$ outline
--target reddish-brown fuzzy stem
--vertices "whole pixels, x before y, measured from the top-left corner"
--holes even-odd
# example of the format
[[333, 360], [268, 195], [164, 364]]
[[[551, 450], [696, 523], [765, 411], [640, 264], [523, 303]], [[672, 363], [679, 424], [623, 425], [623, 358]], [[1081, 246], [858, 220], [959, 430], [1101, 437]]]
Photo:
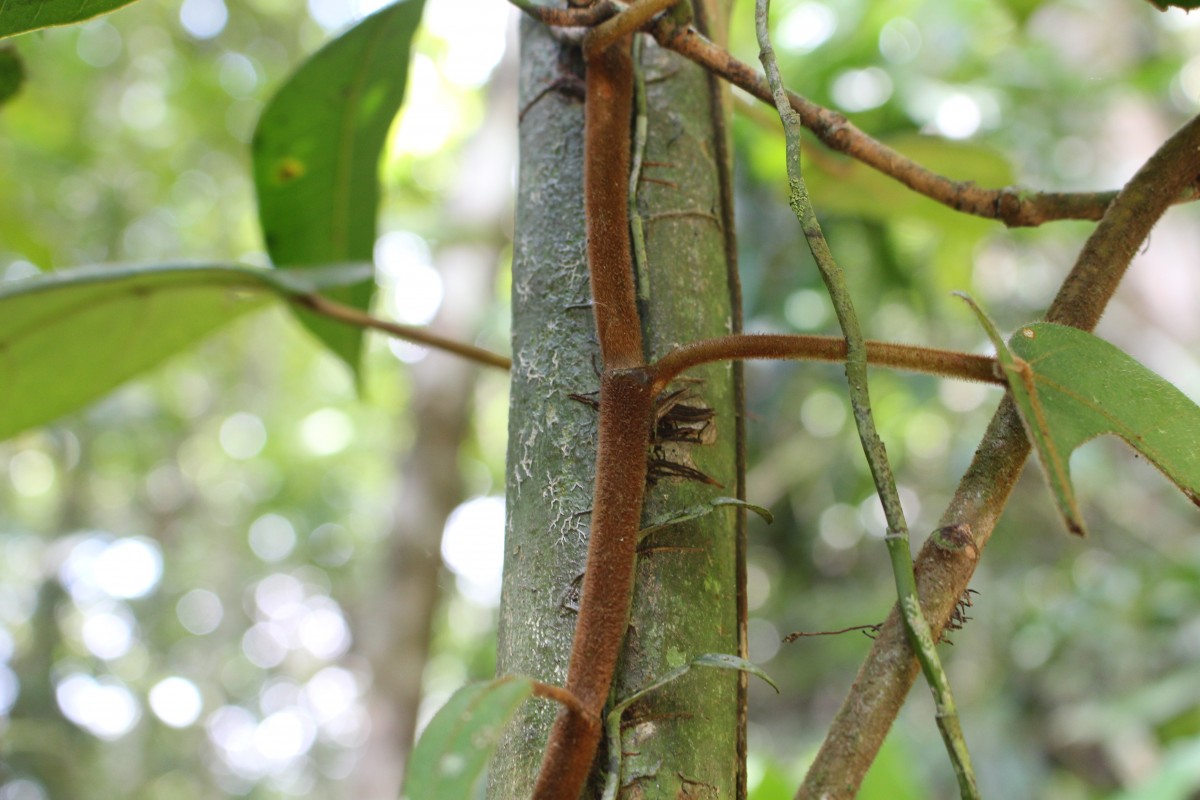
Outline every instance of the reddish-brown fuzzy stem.
[[584, 185], [588, 259], [596, 325], [604, 371], [601, 380], [595, 488], [586, 567], [565, 688], [581, 705], [561, 709], [551, 730], [533, 796], [537, 800], [576, 800], [587, 781], [603, 729], [600, 722], [624, 639], [632, 597], [637, 541], [645, 484], [654, 395], [644, 363], [642, 335], [637, 308], [628, 214], [627, 189], [630, 164], [633, 91], [632, 38], [628, 34], [602, 51], [594, 38], [587, 52]]
[[576, 800], [586, 781], [602, 732], [600, 721], [626, 630], [634, 580], [634, 567], [645, 481], [654, 395], [645, 369], [607, 370], [601, 380], [596, 482], [589, 545], [566, 689], [577, 698], [586, 713], [563, 707], [554, 723], [533, 797], [537, 800]]
[[[555, 701], [565, 708], [585, 718], [589, 717], [589, 711], [577, 697], [563, 687], [538, 681], [533, 681], [533, 695]], [[599, 719], [595, 719], [597, 725], [599, 723]]]
[[606, 369], [631, 368], [643, 364], [642, 336], [637, 312], [627, 202], [630, 166], [633, 77], [630, 36], [590, 59], [587, 66], [585, 110], [585, 185], [588, 257], [595, 317], [602, 361]]
[[358, 327], [378, 330], [415, 343], [447, 351], [479, 363], [507, 370], [511, 368], [511, 359], [475, 346], [436, 335], [423, 328], [382, 320], [350, 306], [345, 305], [315, 294], [305, 294], [292, 296], [293, 302], [323, 316]]
[[[728, 336], [694, 342], [675, 349], [651, 366], [654, 393], [660, 392], [676, 377], [686, 370], [702, 364], [728, 360], [769, 359], [786, 359], [837, 362], [846, 360], [847, 347], [845, 338], [831, 336], [748, 334]], [[995, 358], [961, 352], [868, 340], [866, 344], [868, 364], [949, 377], [1006, 385], [1004, 379], [997, 374]]]

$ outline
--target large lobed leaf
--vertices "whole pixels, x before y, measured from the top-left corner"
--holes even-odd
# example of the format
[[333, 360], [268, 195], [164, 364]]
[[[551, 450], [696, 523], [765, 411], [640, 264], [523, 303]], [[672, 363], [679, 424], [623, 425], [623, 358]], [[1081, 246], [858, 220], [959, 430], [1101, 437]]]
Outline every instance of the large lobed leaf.
[[48, 27], [76, 23], [130, 4], [135, 0], [0, 0], [0, 38]]
[[187, 264], [143, 267], [81, 268], [0, 284], [0, 440], [79, 408], [200, 339], [223, 324], [272, 300], [360, 281], [371, 265], [352, 265], [310, 271], [299, 275], [232, 265], [217, 266]]
[[[387, 132], [403, 100], [407, 77], [411, 40], [420, 19], [423, 0], [402, 0], [365, 19], [316, 53], [294, 73], [265, 108], [253, 139], [254, 177], [266, 247], [276, 267], [292, 268], [347, 261], [371, 260], [374, 245], [379, 191], [378, 167]], [[304, 322], [323, 342], [357, 372], [361, 355], [362, 331], [310, 316]], [[375, 286], [370, 280], [328, 293], [330, 298], [367, 312]]]
[[967, 297], [996, 348], [997, 355], [1027, 433], [1035, 449], [1065, 525], [1073, 533], [1084, 535], [1085, 528], [1071, 484], [1068, 459], [1076, 448], [1099, 435], [1114, 434], [1126, 441], [1165, 474], [1192, 502], [1200, 506], [1200, 408], [1180, 390], [1108, 342], [1082, 330], [1044, 322], [1021, 326], [1006, 345], [990, 319]]

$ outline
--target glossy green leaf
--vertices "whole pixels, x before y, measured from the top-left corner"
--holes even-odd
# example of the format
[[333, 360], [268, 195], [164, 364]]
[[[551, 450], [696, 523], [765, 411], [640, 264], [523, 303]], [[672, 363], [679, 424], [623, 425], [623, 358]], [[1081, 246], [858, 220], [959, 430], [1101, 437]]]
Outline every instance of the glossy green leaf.
[[0, 0], [0, 38], [48, 27], [64, 25], [80, 22], [130, 4], [136, 0]]
[[1103, 434], [1116, 434], [1147, 458], [1195, 503], [1200, 506], [1200, 407], [1174, 386], [1110, 343], [1082, 330], [1049, 323], [1035, 323], [1020, 327], [1006, 345], [988, 316], [968, 299], [995, 346], [1011, 392], [1067, 529], [1082, 536], [1086, 531], [1070, 481], [1069, 456], [1080, 445]]
[[350, 284], [369, 274], [369, 265], [348, 265], [295, 274], [238, 266], [183, 265], [80, 268], [0, 284], [0, 440], [82, 407], [132, 377], [151, 368], [237, 316], [259, 308], [272, 299]]
[[[402, 0], [365, 19], [317, 52], [293, 74], [264, 110], [253, 139], [254, 176], [262, 228], [268, 253], [276, 267], [289, 268], [371, 259], [376, 235], [376, 219], [379, 191], [378, 165], [388, 131], [405, 95], [411, 40], [420, 19], [423, 0]], [[362, 331], [324, 320], [307, 318], [305, 324], [357, 373], [362, 350]], [[332, 299], [364, 311], [369, 310], [375, 286], [370, 280], [328, 294]]]
[[523, 676], [505, 676], [488, 682], [468, 685], [459, 689], [435, 715], [423, 732], [410, 758], [402, 797], [412, 800], [432, 800], [436, 798], [468, 798], [473, 796], [473, 789], [498, 743], [504, 727], [534, 690], [534, 680]]
[[22, 63], [14, 47], [0, 47], [0, 106], [16, 95], [24, 81], [25, 76]]

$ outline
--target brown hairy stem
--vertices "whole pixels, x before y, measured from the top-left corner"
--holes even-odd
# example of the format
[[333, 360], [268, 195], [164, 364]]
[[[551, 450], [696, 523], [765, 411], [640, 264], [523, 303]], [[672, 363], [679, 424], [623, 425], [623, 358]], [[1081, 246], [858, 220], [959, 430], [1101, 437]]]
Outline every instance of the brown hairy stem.
[[639, 525], [646, 478], [648, 441], [651, 433], [653, 398], [644, 369], [606, 371], [601, 380], [596, 482], [586, 566], [565, 690], [577, 697], [586, 713], [563, 707], [553, 725], [533, 797], [537, 800], [576, 800], [588, 777], [602, 731], [600, 720], [606, 702], [627, 626], [634, 580]]
[[[1160, 147], [1118, 195], [1083, 248], [1047, 313], [1047, 320], [1088, 330], [1095, 326], [1133, 257], [1167, 207], [1200, 175], [1200, 119], [1193, 118]], [[930, 536], [915, 562], [922, 609], [937, 635], [943, 630], [972, 576], [981, 551], [988, 542], [1031, 448], [1010, 398], [1003, 400], [940, 522], [940, 526], [963, 526], [973, 534], [973, 547], [947, 549]], [[881, 630], [800, 789], [796, 798], [853, 798], [919, 672], [898, 614], [894, 608]]]
[[589, 47], [586, 73], [584, 185], [588, 259], [595, 318], [604, 370], [601, 379], [594, 499], [585, 571], [565, 689], [577, 698], [584, 711], [568, 706], [561, 709], [551, 729], [533, 796], [536, 800], [576, 800], [586, 782], [602, 735], [601, 716], [608, 696], [628, 624], [635, 572], [636, 551], [645, 486], [654, 397], [644, 364], [642, 335], [637, 308], [627, 200], [633, 105], [632, 37], [627, 35], [606, 50]]
[[637, 310], [627, 202], [628, 180], [630, 165], [633, 80], [631, 49], [632, 38], [628, 36], [618, 44], [594, 55], [587, 63], [585, 108], [585, 160], [584, 173], [588, 258], [595, 317], [603, 366], [607, 369], [629, 368], [643, 364], [643, 343]]
[[506, 370], [511, 369], [511, 359], [481, 348], [434, 334], [422, 328], [392, 322], [374, 317], [353, 307], [336, 302], [315, 294], [305, 294], [291, 296], [292, 302], [322, 316], [357, 327], [379, 330], [392, 336], [425, 346], [450, 352], [478, 363]]
[[[841, 362], [846, 360], [847, 342], [841, 336], [750, 334], [727, 336], [695, 342], [679, 347], [650, 366], [653, 377], [653, 391], [657, 394], [682, 372], [696, 366], [717, 361], [759, 359], [784, 359]], [[867, 340], [866, 346], [868, 364], [1006, 386], [1004, 379], [997, 375], [995, 358], [962, 352]]]
[[[981, 188], [970, 181], [957, 181], [937, 174], [866, 134], [840, 113], [820, 106], [790, 90], [787, 94], [790, 105], [800, 116], [802, 124], [830, 149], [843, 153], [893, 178], [918, 193], [963, 213], [1000, 221], [1009, 227], [1026, 227], [1066, 219], [1099, 220], [1115, 197], [1115, 192], [1082, 193], [1033, 192], [1011, 187], [996, 189]], [[651, 30], [660, 44], [679, 53], [732, 83], [763, 102], [773, 103], [770, 88], [764, 76], [691, 28], [680, 28], [664, 17]], [[1196, 200], [1197, 190], [1185, 181], [1180, 188], [1168, 196], [1171, 203]]]

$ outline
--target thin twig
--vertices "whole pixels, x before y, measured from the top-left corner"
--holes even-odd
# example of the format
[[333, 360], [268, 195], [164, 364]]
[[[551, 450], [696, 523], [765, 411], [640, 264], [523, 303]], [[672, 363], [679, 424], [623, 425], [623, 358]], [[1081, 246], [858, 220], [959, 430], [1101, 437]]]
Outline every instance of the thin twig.
[[867, 371], [867, 349], [843, 273], [834, 258], [818, 222], [803, 179], [800, 160], [801, 119], [786, 95], [771, 44], [768, 25], [769, 0], [756, 0], [756, 29], [762, 61], [785, 132], [790, 204], [802, 228], [825, 283], [847, 343], [845, 368], [850, 392], [850, 400], [859, 435], [887, 521], [886, 541], [908, 636], [934, 696], [937, 723], [955, 771], [963, 799], [980, 797], [948, 680], [937, 654], [933, 633], [923, 615], [916, 587], [907, 526], [883, 442], [878, 435], [871, 411]]
[[552, 700], [570, 709], [574, 712], [583, 716], [594, 715], [575, 695], [564, 688], [553, 684], [549, 684], [539, 681], [533, 681], [533, 695]]
[[[1084, 247], [1047, 314], [1048, 320], [1090, 331], [1097, 322], [1138, 248], [1166, 209], [1200, 174], [1200, 119], [1193, 118], [1160, 147], [1118, 195]], [[974, 548], [947, 549], [932, 536], [923, 547], [916, 562], [922, 606], [937, 632], [944, 627], [974, 573], [980, 551], [987, 545], [1031, 448], [1011, 400], [1006, 397], [990, 424], [939, 525], [967, 525], [973, 533]], [[796, 797], [809, 798], [853, 796], [880, 748], [918, 672], [900, 620], [894, 610], [884, 625], [832, 725]]]
[[801, 638], [839, 635], [851, 632], [860, 631], [865, 631], [876, 632], [882, 627], [882, 623], [866, 624], [852, 626], [837, 630], [808, 632], [808, 631], [793, 632], [782, 639], [783, 643], [792, 643]]
[[[1114, 191], [1087, 193], [1039, 192], [1013, 187], [994, 189], [982, 188], [969, 181], [956, 181], [934, 172], [866, 134], [840, 113], [823, 107], [789, 90], [786, 94], [789, 105], [800, 115], [800, 122], [830, 149], [841, 152], [898, 181], [916, 192], [960, 212], [1000, 221], [1009, 227], [1031, 227], [1058, 220], [1099, 220], [1116, 195]], [[770, 85], [764, 76], [691, 28], [679, 28], [668, 18], [661, 18], [651, 29], [659, 44], [679, 53], [767, 103], [773, 102]], [[1170, 197], [1174, 203], [1194, 201], [1200, 195], [1195, 187], [1186, 184]]]
[[633, 53], [634, 83], [634, 120], [628, 198], [630, 230], [637, 286], [638, 300], [644, 303], [649, 301], [650, 295], [648, 258], [646, 250], [644, 226], [638, 203], [638, 196], [644, 163], [644, 156], [648, 138], [649, 116], [644, 72], [642, 64], [643, 37], [635, 37]]
[[[649, 368], [653, 377], [653, 392], [660, 392], [682, 372], [699, 365], [729, 360], [772, 359], [842, 362], [847, 359], [847, 340], [843, 337], [812, 335], [742, 334], [697, 341], [679, 347], [665, 355]], [[867, 340], [865, 344], [867, 364], [881, 366], [952, 378], [984, 382], [1005, 386], [1004, 378], [997, 373], [996, 360], [991, 357], [962, 352]]]
[[478, 363], [506, 370], [511, 369], [511, 359], [484, 349], [436, 335], [424, 329], [379, 319], [357, 309], [328, 299], [316, 294], [298, 294], [291, 297], [292, 302], [322, 316], [356, 327], [378, 330], [394, 337], [453, 353]]

